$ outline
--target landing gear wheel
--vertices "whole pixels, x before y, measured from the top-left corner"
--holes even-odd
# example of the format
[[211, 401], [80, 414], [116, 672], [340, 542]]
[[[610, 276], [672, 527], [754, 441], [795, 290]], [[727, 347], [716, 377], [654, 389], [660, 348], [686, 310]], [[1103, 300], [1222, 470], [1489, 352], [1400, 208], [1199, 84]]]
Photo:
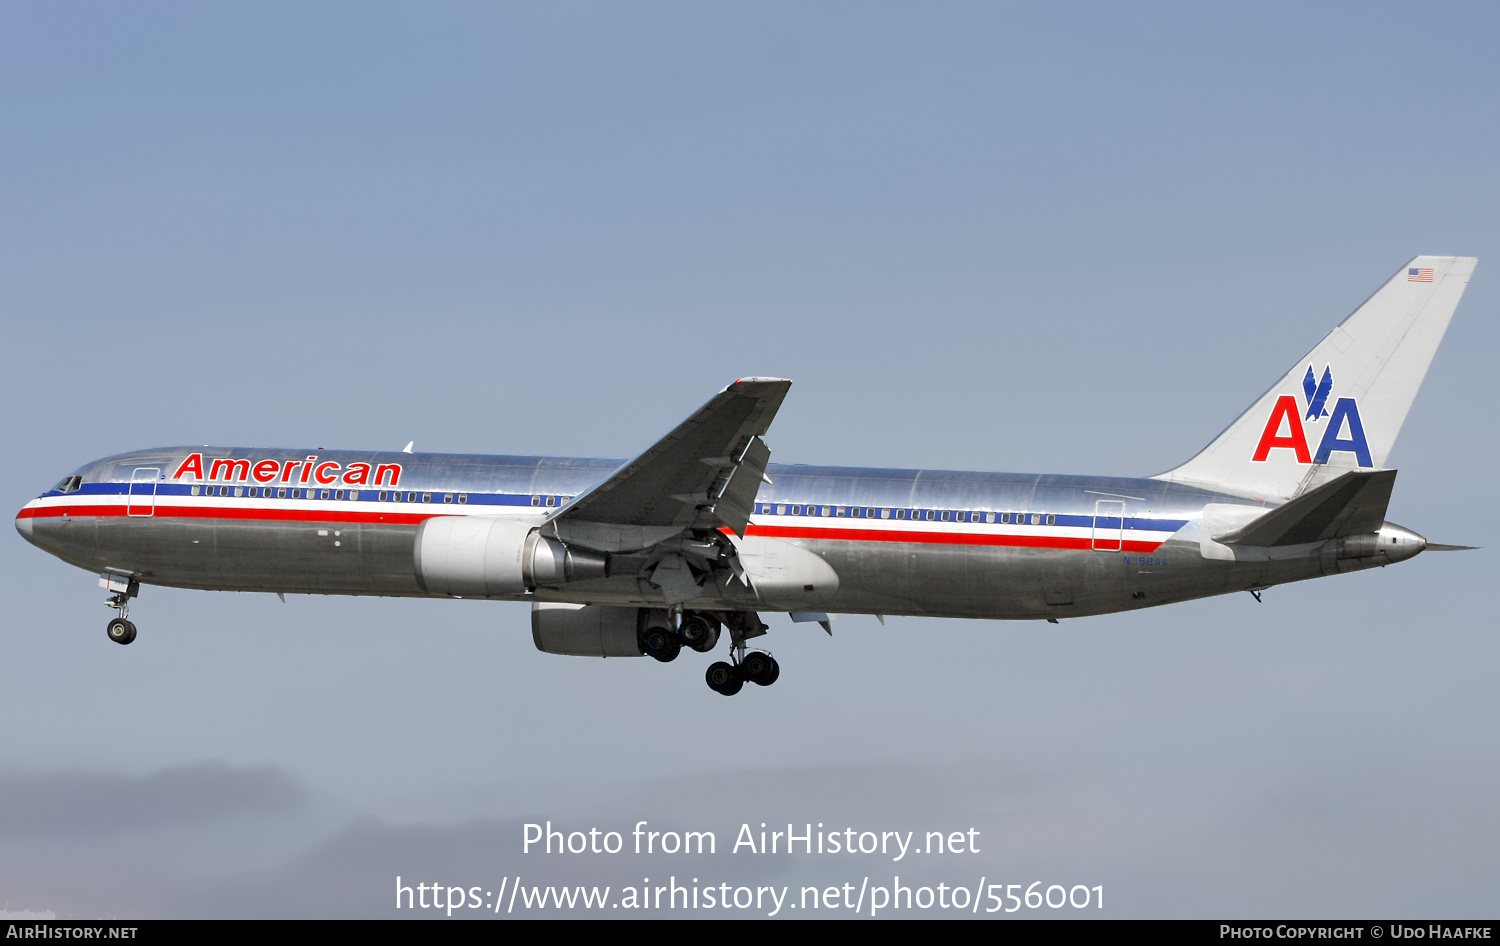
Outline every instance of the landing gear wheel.
[[743, 685], [744, 680], [739, 668], [725, 662], [720, 661], [711, 665], [706, 672], [705, 677], [708, 686], [716, 692], [726, 696], [731, 696], [739, 692]]
[[678, 631], [678, 638], [682, 644], [698, 652], [710, 652], [718, 642], [718, 627], [716, 621], [701, 614], [691, 613], [684, 617]]
[[779, 677], [779, 664], [771, 655], [760, 652], [753, 652], [746, 655], [741, 663], [740, 668], [745, 678], [761, 686], [771, 686]]
[[675, 658], [680, 651], [680, 646], [673, 631], [668, 628], [659, 626], [647, 628], [641, 636], [641, 648], [644, 653], [662, 662], [668, 662]]
[[134, 624], [125, 618], [117, 618], [110, 621], [107, 626], [107, 632], [110, 639], [122, 645], [126, 645], [132, 642], [136, 637], [136, 628]]

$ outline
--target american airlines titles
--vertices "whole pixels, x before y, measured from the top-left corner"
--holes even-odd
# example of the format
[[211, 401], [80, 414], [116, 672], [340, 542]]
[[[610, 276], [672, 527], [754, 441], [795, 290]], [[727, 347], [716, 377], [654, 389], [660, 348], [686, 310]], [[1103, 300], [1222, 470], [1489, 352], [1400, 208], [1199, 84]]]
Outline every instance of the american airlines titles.
[[337, 483], [353, 486], [399, 486], [402, 469], [399, 463], [372, 464], [364, 462], [354, 462], [346, 466], [311, 454], [304, 460], [288, 460], [233, 458], [211, 458], [206, 474], [204, 456], [200, 453], [194, 453], [187, 456], [172, 474], [172, 479], [222, 480], [232, 482], [285, 483], [330, 485]]

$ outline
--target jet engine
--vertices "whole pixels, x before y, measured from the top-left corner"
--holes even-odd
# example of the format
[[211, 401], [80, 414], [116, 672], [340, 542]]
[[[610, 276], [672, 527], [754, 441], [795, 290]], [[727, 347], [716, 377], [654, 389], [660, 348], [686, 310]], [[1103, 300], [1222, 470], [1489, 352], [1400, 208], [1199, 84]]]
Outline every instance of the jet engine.
[[414, 547], [414, 568], [418, 583], [427, 593], [465, 597], [491, 597], [521, 595], [539, 586], [558, 586], [577, 580], [606, 577], [608, 560], [605, 554], [570, 548], [558, 540], [541, 536], [536, 527], [524, 522], [500, 518], [465, 516], [440, 516], [427, 519], [417, 529]]
[[641, 636], [653, 614], [652, 609], [598, 605], [583, 606], [563, 603], [535, 602], [532, 609], [533, 640], [538, 650], [554, 654], [597, 657], [638, 657], [643, 655]]

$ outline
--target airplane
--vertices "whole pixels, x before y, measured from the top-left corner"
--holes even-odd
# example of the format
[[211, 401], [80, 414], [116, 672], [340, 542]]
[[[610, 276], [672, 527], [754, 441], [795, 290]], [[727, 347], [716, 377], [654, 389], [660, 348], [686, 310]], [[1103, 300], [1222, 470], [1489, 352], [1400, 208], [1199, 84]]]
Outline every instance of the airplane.
[[600, 657], [648, 656], [671, 663], [685, 648], [708, 654], [727, 630], [730, 656], [707, 667], [706, 683], [723, 696], [776, 682], [781, 670], [773, 655], [746, 646], [769, 629], [759, 614], [778, 611], [828, 630], [836, 613], [1049, 621], [1136, 609], [1275, 585], [1392, 564], [1443, 547], [1384, 519], [1397, 472], [1383, 465], [1477, 262], [1467, 257], [1418, 256], [1399, 270], [1197, 455], [1167, 472], [1140, 478], [772, 464], [765, 436], [792, 383], [776, 378], [741, 377], [633, 460], [432, 454], [216, 447], [171, 447], [111, 456], [82, 466], [17, 512], [16, 528], [27, 541], [73, 565], [96, 572], [117, 616], [106, 625], [109, 639], [127, 645], [137, 637], [128, 609], [142, 585], [259, 592], [496, 599], [529, 602], [534, 644], [545, 653]]

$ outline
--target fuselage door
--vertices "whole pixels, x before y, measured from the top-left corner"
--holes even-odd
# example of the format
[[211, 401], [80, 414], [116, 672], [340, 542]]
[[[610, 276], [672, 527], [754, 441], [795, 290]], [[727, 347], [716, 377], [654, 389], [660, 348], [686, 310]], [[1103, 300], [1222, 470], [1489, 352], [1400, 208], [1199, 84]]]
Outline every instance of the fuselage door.
[[1092, 549], [1107, 551], [1121, 551], [1123, 547], [1123, 534], [1125, 502], [1118, 500], [1097, 500], [1093, 524], [1092, 539]]
[[127, 498], [127, 516], [136, 517], [150, 517], [154, 515], [154, 505], [157, 486], [161, 471], [160, 468], [137, 468], [133, 471]]

